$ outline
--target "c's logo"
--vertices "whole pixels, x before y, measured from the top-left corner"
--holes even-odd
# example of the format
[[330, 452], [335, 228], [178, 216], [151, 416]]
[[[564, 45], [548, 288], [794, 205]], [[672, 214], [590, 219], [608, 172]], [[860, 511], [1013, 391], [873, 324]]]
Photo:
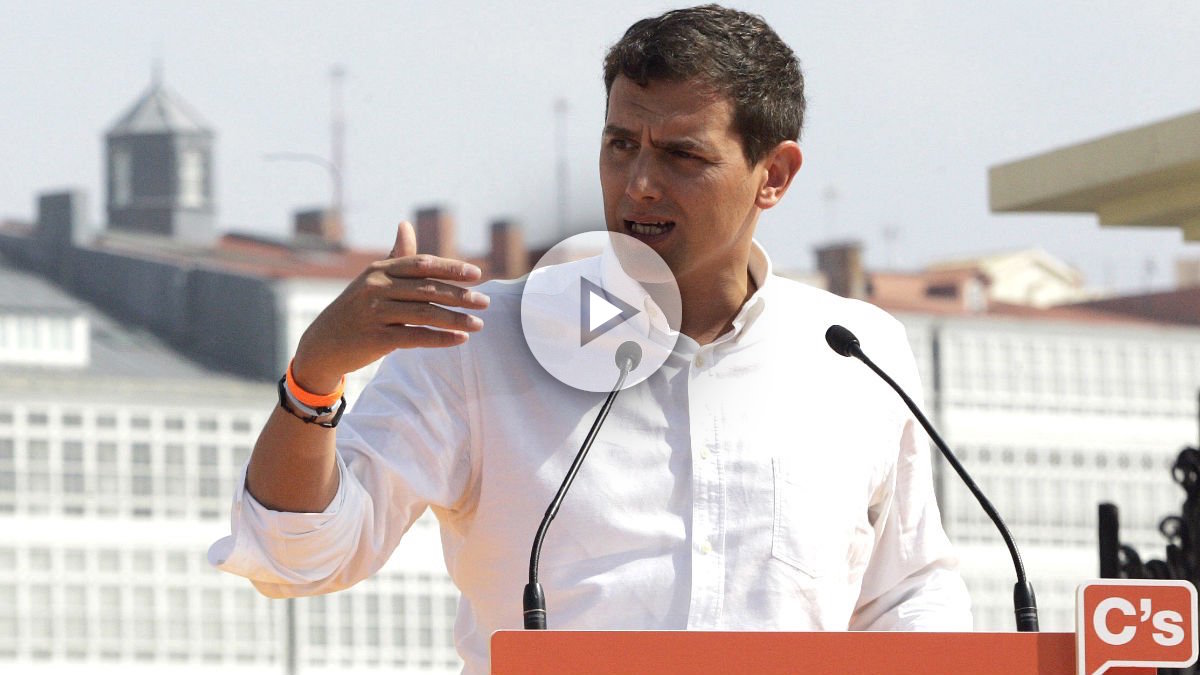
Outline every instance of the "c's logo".
[[1112, 667], [1127, 666], [1152, 667], [1185, 667], [1197, 661], [1197, 590], [1187, 581], [1123, 580], [1096, 580], [1080, 586], [1077, 593], [1077, 671], [1079, 675], [1099, 675]]

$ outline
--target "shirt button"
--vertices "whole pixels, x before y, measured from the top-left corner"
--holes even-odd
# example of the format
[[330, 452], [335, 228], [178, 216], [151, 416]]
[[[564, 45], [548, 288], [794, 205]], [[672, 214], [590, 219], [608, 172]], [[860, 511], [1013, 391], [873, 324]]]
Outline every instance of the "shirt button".
[[695, 365], [698, 367], [704, 367], [707, 361], [703, 355], [698, 355], [695, 361]]
[[700, 548], [700, 553], [703, 555], [707, 555], [713, 552], [713, 548], [711, 544], [707, 539], [701, 543]]
[[707, 447], [701, 449], [700, 454], [701, 460], [706, 460], [710, 457], [710, 453]]

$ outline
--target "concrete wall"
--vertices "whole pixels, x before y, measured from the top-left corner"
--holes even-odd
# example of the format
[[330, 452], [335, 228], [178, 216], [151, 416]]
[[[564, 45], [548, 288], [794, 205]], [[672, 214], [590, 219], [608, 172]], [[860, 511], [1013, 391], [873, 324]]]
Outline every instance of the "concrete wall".
[[87, 300], [118, 319], [148, 328], [168, 340], [177, 343], [188, 334], [188, 313], [184, 291], [188, 282], [186, 269], [164, 262], [140, 259], [93, 249], [72, 249], [69, 253], [69, 262], [63, 266], [63, 285], [80, 298]]
[[219, 271], [193, 270], [189, 276], [187, 299], [187, 317], [191, 320], [188, 332], [190, 340], [183, 348], [204, 363], [217, 369], [257, 379], [274, 380], [282, 374], [281, 365], [285, 357], [279, 353], [283, 328], [282, 320], [277, 311], [276, 291], [271, 280], [241, 276]]
[[134, 258], [92, 249], [72, 249], [63, 284], [72, 292], [122, 321], [149, 329], [192, 358], [214, 369], [256, 379], [272, 380], [279, 376], [282, 319], [278, 316], [273, 281], [166, 262]]

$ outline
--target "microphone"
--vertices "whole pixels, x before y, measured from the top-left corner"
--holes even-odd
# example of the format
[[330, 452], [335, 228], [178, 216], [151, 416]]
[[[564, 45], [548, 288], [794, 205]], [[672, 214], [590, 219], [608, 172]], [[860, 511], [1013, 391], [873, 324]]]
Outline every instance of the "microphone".
[[846, 357], [854, 357], [861, 361], [882, 379], [898, 394], [968, 488], [1000, 532], [1012, 558], [1017, 578], [1014, 588], [1014, 610], [1018, 632], [1039, 632], [1036, 601], [1032, 585], [1027, 580], [1023, 563], [1012, 536], [999, 514], [915, 403], [894, 380], [865, 355], [857, 338], [851, 331], [840, 325], [831, 325], [825, 335], [826, 341], [835, 352]]
[[620, 372], [616, 383], [608, 395], [556, 494], [546, 511], [534, 538], [529, 565], [529, 580], [523, 591], [523, 607], [524, 629], [547, 629], [547, 616], [544, 592], [538, 580], [538, 570], [542, 545], [550, 523], [558, 513], [562, 502], [611, 408], [629, 373], [636, 369], [642, 359], [642, 349], [635, 341], [625, 341], [616, 349], [615, 362]]

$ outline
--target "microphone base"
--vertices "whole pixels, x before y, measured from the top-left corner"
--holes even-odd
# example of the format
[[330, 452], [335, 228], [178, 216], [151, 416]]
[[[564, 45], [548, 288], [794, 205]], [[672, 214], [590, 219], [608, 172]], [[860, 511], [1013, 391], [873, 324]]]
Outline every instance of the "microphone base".
[[1032, 585], [1027, 581], [1014, 584], [1014, 603], [1017, 632], [1039, 632], [1039, 623], [1035, 595]]
[[537, 583], [529, 583], [524, 587], [523, 600], [524, 629], [529, 630], [543, 630], [547, 629], [545, 596], [542, 587]]

